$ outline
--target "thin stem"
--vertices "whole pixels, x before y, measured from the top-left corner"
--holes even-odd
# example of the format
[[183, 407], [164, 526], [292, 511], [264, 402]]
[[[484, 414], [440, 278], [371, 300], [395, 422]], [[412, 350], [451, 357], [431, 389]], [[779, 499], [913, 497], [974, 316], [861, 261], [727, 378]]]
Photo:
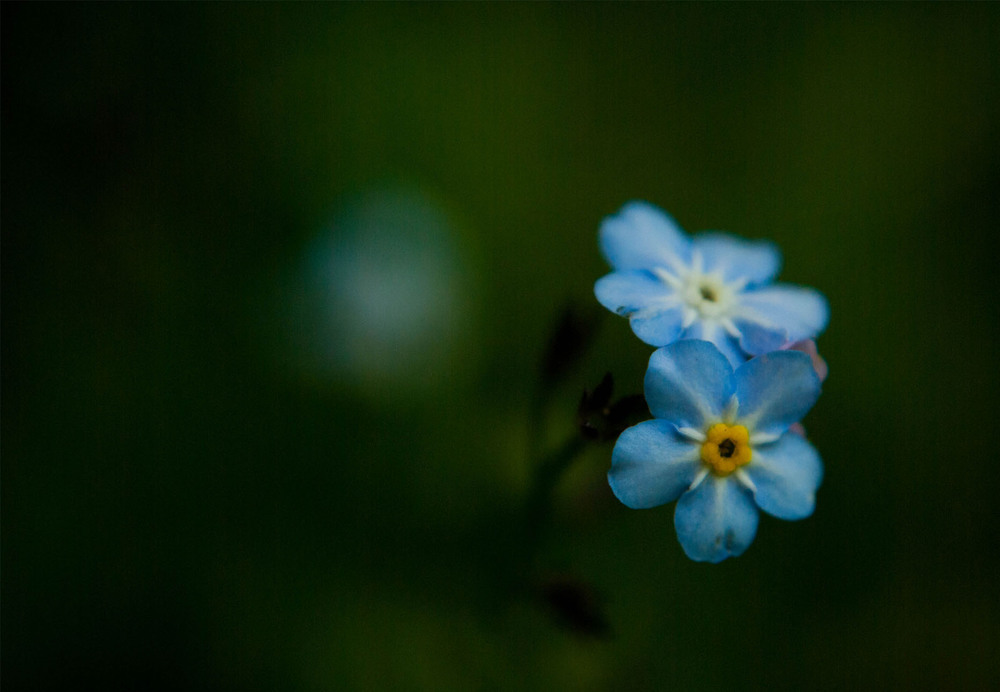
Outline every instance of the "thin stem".
[[575, 434], [543, 459], [535, 469], [534, 483], [528, 496], [526, 509], [527, 531], [525, 549], [525, 554], [529, 562], [533, 560], [546, 524], [550, 517], [553, 504], [554, 492], [559, 480], [588, 442], [580, 434]]

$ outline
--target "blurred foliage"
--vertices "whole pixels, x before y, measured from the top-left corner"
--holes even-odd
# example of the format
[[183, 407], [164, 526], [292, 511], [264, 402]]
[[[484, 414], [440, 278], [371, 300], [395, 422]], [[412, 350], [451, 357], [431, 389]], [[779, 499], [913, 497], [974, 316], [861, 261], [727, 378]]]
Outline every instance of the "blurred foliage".
[[[996, 231], [1000, 224], [1000, 8], [989, 4], [190, 5], [5, 3], [2, 8], [2, 440], [3, 682], [8, 689], [176, 687], [223, 689], [754, 689], [984, 689], [999, 678], [1000, 610], [993, 587], [1000, 563], [992, 416], [998, 405]], [[805, 423], [828, 469], [815, 516], [797, 524], [765, 520], [748, 554], [718, 566], [690, 563], [675, 542], [671, 507], [635, 513], [617, 504], [604, 481], [611, 447], [594, 445], [561, 484], [544, 558], [577, 603], [602, 603], [611, 637], [583, 639], [555, 626], [545, 609], [509, 589], [529, 477], [527, 420], [545, 341], [567, 300], [590, 301], [593, 281], [607, 271], [595, 245], [598, 222], [632, 197], [662, 205], [688, 229], [720, 228], [777, 241], [786, 255], [785, 279], [825, 290], [834, 315], [819, 347], [832, 368], [824, 396]], [[416, 190], [448, 220], [448, 241], [466, 279], [448, 372], [373, 380], [373, 397], [336, 378], [290, 376], [282, 320], [272, 311], [287, 277], [348, 200], [388, 186]], [[638, 393], [649, 352], [616, 317], [606, 315], [592, 347], [566, 376], [542, 425], [546, 445], [571, 433], [581, 392], [612, 369], [619, 394]]]

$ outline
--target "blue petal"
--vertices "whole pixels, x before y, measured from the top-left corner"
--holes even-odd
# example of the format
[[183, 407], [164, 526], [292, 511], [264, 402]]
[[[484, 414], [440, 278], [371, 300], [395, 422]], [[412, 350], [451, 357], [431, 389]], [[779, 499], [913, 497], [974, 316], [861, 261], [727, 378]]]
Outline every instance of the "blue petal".
[[756, 357], [736, 369], [733, 377], [737, 399], [739, 403], [736, 421], [745, 426], [753, 433], [783, 434], [792, 423], [798, 422], [811, 408], [819, 397], [821, 386], [809, 356], [798, 351], [778, 351]]
[[620, 435], [615, 445], [612, 457], [612, 466], [608, 474], [609, 483], [616, 497], [629, 508], [638, 509], [654, 507], [677, 499], [691, 484], [701, 466], [699, 455], [699, 445], [679, 434], [674, 426], [664, 421], [650, 420], [629, 428]]
[[713, 343], [726, 358], [734, 369], [745, 362], [749, 357], [741, 347], [739, 341], [730, 335], [720, 326], [711, 322], [697, 321], [682, 333], [682, 338], [688, 338], [701, 339]]
[[781, 266], [781, 253], [775, 244], [766, 240], [747, 240], [723, 233], [715, 232], [700, 233], [693, 238], [693, 246], [702, 256], [705, 273], [720, 271], [726, 283], [744, 278], [750, 285], [769, 282], [776, 276]]
[[792, 520], [804, 518], [812, 514], [815, 502], [815, 493], [822, 480], [823, 468], [819, 455], [813, 446], [800, 435], [789, 432], [774, 443], [755, 447], [752, 452], [752, 461], [743, 469], [756, 487], [754, 498], [758, 506], [764, 511], [778, 518]]
[[691, 427], [702, 431], [708, 423], [720, 420], [722, 410], [732, 392], [731, 385], [732, 368], [725, 356], [709, 342], [697, 340], [681, 340], [653, 352], [644, 381], [645, 396], [650, 410], [656, 418], [667, 420], [679, 427]]
[[690, 242], [673, 219], [663, 211], [646, 202], [635, 201], [625, 204], [617, 215], [608, 217], [602, 222], [599, 233], [601, 250], [610, 264], [617, 270], [644, 269], [655, 267], [671, 267], [678, 260], [686, 265], [690, 255]]
[[786, 284], [777, 284], [746, 291], [740, 297], [740, 318], [757, 322], [768, 328], [782, 328], [787, 331], [789, 340], [795, 341], [818, 336], [826, 327], [829, 317], [829, 308], [825, 297], [817, 291], [811, 288]]
[[721, 478], [710, 473], [695, 489], [684, 494], [677, 503], [674, 520], [678, 538], [686, 554], [693, 560], [717, 563], [729, 557], [741, 555], [754, 540], [760, 515], [748, 491], [731, 476]]
[[611, 273], [597, 280], [594, 289], [597, 300], [606, 308], [621, 315], [626, 315], [643, 308], [656, 301], [664, 299], [673, 294], [674, 290], [647, 271], [625, 271]]
[[789, 341], [787, 330], [780, 328], [769, 328], [758, 323], [745, 320], [738, 319], [734, 321], [741, 334], [739, 343], [742, 350], [751, 355], [756, 355], [778, 350]]
[[677, 339], [680, 333], [683, 316], [682, 310], [678, 307], [666, 309], [641, 315], [637, 314], [631, 317], [630, 324], [634, 332], [641, 340], [650, 345], [659, 347], [672, 343]]
[[746, 362], [749, 357], [740, 346], [738, 340], [727, 334], [724, 330], [720, 330], [712, 341], [725, 356], [734, 369], [735, 368]]

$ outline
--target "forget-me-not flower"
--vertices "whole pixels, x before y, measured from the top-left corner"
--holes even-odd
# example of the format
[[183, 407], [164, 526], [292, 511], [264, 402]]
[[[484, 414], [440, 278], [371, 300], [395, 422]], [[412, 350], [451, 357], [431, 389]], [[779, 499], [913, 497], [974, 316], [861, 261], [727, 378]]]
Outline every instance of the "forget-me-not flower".
[[823, 295], [808, 287], [771, 283], [781, 267], [780, 251], [769, 241], [749, 241], [719, 232], [706, 232], [688, 238], [670, 216], [651, 204], [636, 201], [626, 204], [618, 214], [606, 218], [600, 228], [600, 249], [614, 270], [595, 283], [595, 294], [601, 305], [628, 318], [635, 335], [652, 346], [663, 346], [682, 339], [702, 339], [714, 343], [734, 366], [755, 355], [779, 349], [783, 343], [814, 338], [827, 326], [829, 308]]
[[820, 394], [820, 381], [807, 354], [791, 350], [773, 352], [751, 359], [735, 369], [713, 344], [700, 340], [682, 340], [653, 352], [644, 381], [646, 400], [654, 418], [625, 430], [617, 440], [608, 477], [613, 492], [628, 508], [648, 508], [678, 500], [674, 517], [678, 538], [686, 554], [694, 560], [716, 562], [742, 554], [755, 538], [760, 510], [784, 520], [803, 519], [813, 512], [816, 492], [824, 471], [817, 450], [801, 435], [788, 430], [810, 410]]

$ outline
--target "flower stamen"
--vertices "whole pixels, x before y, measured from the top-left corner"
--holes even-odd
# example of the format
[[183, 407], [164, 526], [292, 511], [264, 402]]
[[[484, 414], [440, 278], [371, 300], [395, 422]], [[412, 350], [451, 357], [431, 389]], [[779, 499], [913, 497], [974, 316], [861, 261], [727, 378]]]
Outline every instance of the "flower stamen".
[[752, 455], [747, 428], [741, 425], [728, 425], [724, 423], [716, 423], [706, 431], [705, 440], [701, 446], [700, 455], [702, 460], [706, 467], [718, 476], [727, 476], [750, 462]]

